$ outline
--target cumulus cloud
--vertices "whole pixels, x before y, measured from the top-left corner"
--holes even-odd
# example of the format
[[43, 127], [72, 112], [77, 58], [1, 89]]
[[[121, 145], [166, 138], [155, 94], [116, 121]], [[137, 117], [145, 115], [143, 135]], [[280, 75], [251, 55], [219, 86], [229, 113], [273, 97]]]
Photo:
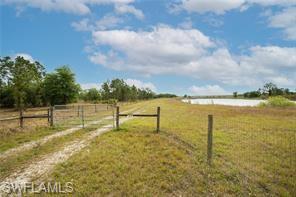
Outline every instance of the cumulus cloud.
[[72, 22], [71, 25], [76, 31], [90, 31], [94, 30], [95, 26], [94, 28], [94, 25], [90, 24], [90, 20], [86, 18], [85, 18], [81, 20], [76, 22]]
[[29, 61], [33, 63], [34, 61], [35, 63], [35, 61], [31, 55], [24, 53], [18, 53], [13, 56], [14, 58], [14, 59], [19, 56], [24, 58], [24, 59]]
[[120, 24], [124, 22], [122, 18], [115, 16], [111, 14], [108, 14], [96, 21], [91, 21], [90, 19], [86, 18], [76, 22], [72, 22], [72, 27], [77, 31], [91, 31], [104, 30], [111, 29], [116, 27]]
[[113, 4], [127, 4], [132, 2], [135, 0], [2, 0], [1, 4], [11, 4], [15, 5], [19, 8], [24, 8], [29, 7], [36, 8], [40, 9], [44, 11], [59, 11], [69, 13], [82, 15], [91, 13], [90, 6], [92, 5]]
[[203, 13], [210, 12], [217, 14], [223, 14], [228, 11], [235, 9], [239, 9], [242, 11], [246, 10], [249, 7], [255, 4], [255, 5], [266, 6], [283, 6], [281, 7], [296, 5], [296, 4], [295, 0], [280, 0], [282, 1], [276, 0], [227, 0], [213, 0], [209, 1], [195, 0], [182, 0], [180, 4], [173, 6], [174, 8], [179, 7], [179, 10], [183, 9], [189, 12], [195, 12], [203, 14]]
[[184, 9], [190, 12], [196, 12], [201, 13], [212, 12], [218, 14], [223, 14], [227, 11], [233, 9], [238, 8], [244, 4], [245, 0], [230, 0], [232, 1], [226, 0], [213, 0], [209, 1], [191, 0], [183, 0], [181, 6]]
[[203, 80], [210, 80], [229, 85], [239, 85], [258, 86], [268, 81], [276, 81], [285, 84], [295, 84], [292, 74], [296, 72], [296, 47], [258, 46], [250, 47], [246, 54], [237, 56], [230, 53], [228, 49], [218, 44], [212, 39], [196, 29], [184, 29], [174, 28], [167, 26], [161, 25], [153, 28], [151, 31], [138, 31], [120, 30], [98, 31], [93, 32], [93, 41], [96, 46], [106, 46], [111, 49], [107, 52], [98, 51], [90, 54], [89, 58], [94, 63], [99, 64], [111, 69], [123, 71], [131, 71], [139, 73], [145, 76], [164, 74], [173, 74], [187, 76]]
[[115, 11], [120, 14], [132, 14], [139, 19], [144, 19], [144, 15], [142, 11], [138, 9], [137, 10], [134, 6], [125, 4], [116, 4], [115, 7]]
[[148, 88], [152, 90], [152, 91], [156, 91], [157, 89], [155, 85], [153, 83], [149, 82], [145, 82], [135, 79], [131, 79], [129, 78], [124, 80], [127, 84], [131, 86], [133, 85], [138, 88], [142, 89], [143, 88]]
[[269, 26], [272, 27], [276, 28], [280, 28], [284, 30], [285, 38], [291, 40], [296, 40], [296, 7], [291, 7], [285, 9], [280, 12], [270, 16], [269, 19]]
[[223, 95], [227, 95], [230, 93], [228, 92], [218, 85], [207, 85], [205, 86], [191, 86], [189, 89], [190, 93], [197, 96], [206, 96]]

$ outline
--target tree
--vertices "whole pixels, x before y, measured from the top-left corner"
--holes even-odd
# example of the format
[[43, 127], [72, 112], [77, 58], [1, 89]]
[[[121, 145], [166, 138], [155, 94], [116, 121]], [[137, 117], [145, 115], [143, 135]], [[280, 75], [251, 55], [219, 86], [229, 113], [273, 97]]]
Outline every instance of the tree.
[[92, 89], [87, 90], [84, 95], [84, 100], [87, 101], [96, 102], [100, 100], [101, 100], [101, 96], [99, 91], [95, 88], [90, 88]]
[[233, 97], [236, 98], [238, 97], [238, 92], [233, 92]]
[[277, 89], [278, 89], [276, 85], [270, 82], [271, 83], [266, 83], [263, 88], [263, 92], [269, 95], [270, 96], [275, 95], [277, 91]]
[[107, 100], [111, 98], [111, 94], [110, 85], [109, 81], [105, 82], [104, 82], [101, 87], [102, 89], [102, 98], [105, 100]]
[[43, 65], [36, 61], [35, 62], [31, 62], [27, 60], [22, 57], [18, 56], [14, 60], [9, 57], [2, 58], [0, 62], [1, 66], [0, 72], [1, 76], [1, 87], [4, 83], [11, 88], [16, 105], [17, 108], [21, 108], [27, 105], [26, 98], [33, 93], [31, 92], [29, 93], [25, 90], [28, 90], [28, 87], [40, 84], [45, 73]]
[[101, 95], [104, 100], [114, 99], [120, 101], [134, 101], [138, 99], [149, 99], [154, 98], [155, 94], [154, 92], [147, 88], [145, 89], [139, 89], [135, 86], [134, 85], [130, 86], [122, 79], [114, 79], [110, 82], [108, 81], [103, 83], [101, 89]]
[[62, 67], [56, 69], [55, 72], [47, 74], [45, 77], [43, 85], [44, 98], [46, 102], [51, 104], [52, 105], [61, 104], [65, 104], [73, 102], [76, 100], [79, 94], [80, 87], [75, 81], [75, 77], [74, 73], [70, 70], [70, 68], [66, 66], [62, 66]]

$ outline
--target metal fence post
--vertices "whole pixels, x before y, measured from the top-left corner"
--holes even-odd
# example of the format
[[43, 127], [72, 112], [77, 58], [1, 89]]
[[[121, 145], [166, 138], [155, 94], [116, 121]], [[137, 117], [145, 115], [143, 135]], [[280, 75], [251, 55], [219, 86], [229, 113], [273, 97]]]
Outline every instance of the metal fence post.
[[157, 127], [156, 131], [159, 132], [160, 130], [160, 107], [157, 107]]
[[23, 109], [21, 107], [20, 112], [20, 127], [23, 128]]
[[212, 163], [212, 157], [213, 135], [213, 115], [208, 115], [208, 139], [207, 143], [208, 141], [207, 148], [207, 161], [210, 166]]
[[119, 127], [119, 106], [117, 106], [116, 109], [116, 128], [118, 131]]
[[50, 114], [49, 112], [50, 116], [50, 126], [53, 126], [54, 122], [54, 110], [52, 109], [54, 109], [52, 105], [50, 108]]
[[81, 108], [81, 112], [82, 124], [83, 129], [84, 127], [84, 109], [82, 105]]

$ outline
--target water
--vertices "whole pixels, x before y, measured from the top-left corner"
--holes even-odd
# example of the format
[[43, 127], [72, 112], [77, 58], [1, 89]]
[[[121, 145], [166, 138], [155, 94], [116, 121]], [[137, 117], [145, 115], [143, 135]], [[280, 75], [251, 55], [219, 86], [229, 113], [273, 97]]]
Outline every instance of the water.
[[181, 101], [193, 104], [210, 105], [208, 104], [220, 105], [237, 106], [257, 106], [262, 102], [267, 102], [264, 100], [257, 100], [239, 99], [184, 99]]

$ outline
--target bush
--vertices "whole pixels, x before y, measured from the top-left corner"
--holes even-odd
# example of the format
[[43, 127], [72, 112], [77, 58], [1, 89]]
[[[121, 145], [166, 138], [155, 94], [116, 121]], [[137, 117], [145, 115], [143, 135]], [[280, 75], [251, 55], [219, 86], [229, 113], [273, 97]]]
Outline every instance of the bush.
[[274, 96], [276, 97], [271, 97], [266, 101], [268, 102], [262, 102], [258, 105], [260, 106], [265, 107], [289, 107], [296, 106], [296, 103], [295, 103], [284, 97], [280, 96]]

